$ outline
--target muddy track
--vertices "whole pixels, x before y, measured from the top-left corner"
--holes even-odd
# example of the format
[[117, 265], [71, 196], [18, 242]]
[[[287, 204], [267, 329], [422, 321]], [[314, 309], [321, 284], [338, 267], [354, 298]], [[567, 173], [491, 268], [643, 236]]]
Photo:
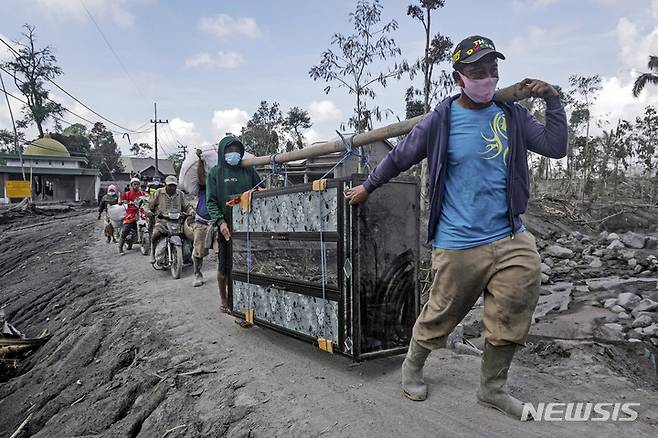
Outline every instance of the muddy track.
[[[9, 436], [29, 413], [31, 418], [24, 430], [24, 436], [151, 436], [166, 431], [147, 420], [166, 403], [168, 412], [176, 412], [176, 420], [185, 425], [188, 436], [204, 436], [212, 430], [225, 431], [249, 413], [228, 407], [212, 421], [200, 422], [184, 390], [188, 384], [175, 377], [165, 377], [157, 372], [172, 366], [171, 344], [157, 334], [168, 329], [163, 322], [154, 326], [142, 323], [130, 309], [134, 301], [124, 293], [119, 281], [91, 262], [87, 249], [97, 238], [96, 222], [89, 213], [79, 217], [53, 222], [49, 220], [28, 226], [16, 227], [5, 231], [0, 239], [0, 282], [10, 286], [2, 291], [1, 304], [9, 321], [33, 337], [47, 327], [52, 338], [14, 372], [20, 375], [0, 385], [0, 436]], [[234, 388], [228, 387], [225, 392], [227, 400], [234, 396]], [[11, 375], [0, 376], [0, 383]], [[47, 255], [58, 251], [66, 254]]]

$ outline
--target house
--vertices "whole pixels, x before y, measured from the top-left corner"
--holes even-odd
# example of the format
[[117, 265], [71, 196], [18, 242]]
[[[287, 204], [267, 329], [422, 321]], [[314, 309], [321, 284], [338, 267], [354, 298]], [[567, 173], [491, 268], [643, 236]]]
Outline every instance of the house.
[[122, 156], [121, 158], [124, 170], [123, 173], [119, 173], [115, 175], [115, 179], [129, 181], [131, 177], [135, 176], [145, 181], [152, 181], [154, 178], [162, 181], [167, 176], [176, 174], [172, 160], [164, 159], [158, 159], [158, 172], [156, 176], [155, 163], [155, 159], [150, 157], [146, 158], [138, 157]]
[[26, 180], [31, 181], [32, 201], [97, 201], [97, 195], [100, 188], [100, 173], [98, 169], [84, 168], [89, 163], [85, 157], [72, 156], [63, 144], [51, 138], [47, 134], [27, 144], [23, 153], [23, 166], [17, 154], [0, 153], [0, 193], [3, 197], [4, 202], [8, 202], [6, 182], [14, 180], [23, 180], [23, 170]]

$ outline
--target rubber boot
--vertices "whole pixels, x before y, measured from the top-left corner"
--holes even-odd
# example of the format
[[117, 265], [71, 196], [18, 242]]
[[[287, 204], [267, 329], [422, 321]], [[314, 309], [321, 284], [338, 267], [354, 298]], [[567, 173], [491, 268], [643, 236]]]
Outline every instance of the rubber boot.
[[523, 407], [524, 403], [508, 394], [504, 387], [507, 381], [508, 371], [514, 355], [516, 348], [515, 344], [501, 346], [494, 346], [485, 341], [484, 353], [482, 358], [480, 387], [477, 391], [477, 397], [479, 404], [496, 409], [518, 420], [522, 420]]
[[118, 249], [119, 255], [124, 255], [124, 239], [122, 235], [119, 239], [119, 245]]
[[194, 277], [193, 287], [198, 287], [202, 285], [203, 285], [204, 281], [203, 276], [201, 271], [202, 267], [203, 259], [198, 257], [193, 257], [194, 273], [195, 279]]
[[402, 365], [402, 389], [405, 396], [410, 399], [416, 401], [424, 401], [427, 397], [427, 386], [424, 381], [422, 372], [424, 364], [431, 350], [424, 348], [412, 337], [406, 357]]
[[152, 241], [151, 243], [150, 254], [150, 258], [149, 260], [150, 264], [154, 265], [156, 261], [155, 256], [155, 242]]

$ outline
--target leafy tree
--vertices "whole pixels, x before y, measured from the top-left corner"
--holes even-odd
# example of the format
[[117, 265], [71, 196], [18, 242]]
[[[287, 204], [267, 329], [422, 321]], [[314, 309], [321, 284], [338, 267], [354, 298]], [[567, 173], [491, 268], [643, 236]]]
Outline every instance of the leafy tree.
[[413, 93], [413, 88], [407, 89], [407, 97], [405, 100], [405, 115], [406, 119], [410, 119], [418, 116], [424, 114], [424, 106], [422, 101], [414, 99], [412, 95], [410, 98], [410, 94]]
[[129, 149], [132, 154], [138, 157], [143, 157], [147, 156], [148, 153], [153, 150], [153, 148], [150, 144], [146, 143], [133, 143], [133, 144]]
[[89, 139], [94, 148], [89, 152], [89, 161], [91, 166], [100, 170], [103, 179], [113, 179], [113, 174], [122, 172], [123, 168], [120, 151], [115, 141], [112, 133], [107, 129], [103, 123], [96, 122], [89, 135]]
[[283, 123], [284, 129], [293, 137], [293, 141], [286, 142], [286, 147], [287, 151], [293, 150], [295, 145], [299, 149], [304, 148], [304, 138], [302, 130], [308, 129], [312, 126], [311, 119], [307, 111], [297, 107], [292, 107], [287, 113]]
[[66, 136], [77, 136], [75, 135], [83, 136], [87, 136], [88, 134], [87, 127], [83, 124], [79, 123], [75, 123], [63, 129], [62, 134]]
[[[15, 149], [15, 137], [13, 132], [5, 129], [0, 129], [0, 153], [16, 154], [17, 152]], [[17, 142], [19, 146], [25, 143], [24, 133], [17, 131], [18, 137]]]
[[282, 130], [284, 123], [284, 119], [278, 103], [276, 102], [269, 105], [267, 101], [261, 101], [260, 105], [252, 117], [242, 129], [241, 134], [241, 139], [247, 151], [257, 156], [270, 155], [278, 152]]
[[66, 128], [60, 133], [51, 133], [50, 136], [54, 139], [65, 145], [71, 155], [88, 157], [91, 149], [91, 144], [89, 139], [89, 135], [87, 131], [87, 127], [83, 124], [77, 123]]
[[658, 56], [649, 56], [649, 60], [648, 65], [649, 72], [642, 73], [639, 77], [635, 80], [632, 92], [633, 92], [633, 96], [637, 98], [648, 82], [658, 86]]
[[432, 101], [449, 93], [453, 86], [453, 82], [450, 76], [446, 71], [442, 70], [438, 80], [432, 80], [435, 66], [449, 59], [451, 49], [453, 45], [451, 39], [438, 33], [432, 37], [431, 32], [431, 20], [433, 11], [444, 7], [446, 0], [420, 0], [418, 4], [409, 5], [406, 14], [422, 24], [425, 35], [425, 45], [424, 56], [418, 59], [410, 68], [412, 79], [419, 71], [423, 73], [423, 91], [411, 87], [406, 96], [423, 96], [423, 113], [429, 112]]
[[[337, 51], [330, 48], [323, 52], [321, 62], [310, 69], [309, 74], [313, 80], [323, 80], [328, 83], [336, 83], [338, 87], [347, 89], [348, 93], [355, 96], [356, 104], [353, 115], [348, 122], [358, 132], [362, 132], [371, 127], [372, 115], [381, 120], [381, 111], [377, 106], [369, 110], [366, 100], [376, 98], [375, 86], [379, 85], [385, 88], [389, 79], [394, 78], [398, 79], [410, 68], [405, 60], [379, 72], [374, 71], [373, 64], [402, 55], [394, 39], [390, 35], [399, 27], [395, 19], [380, 26], [382, 6], [378, 0], [371, 2], [359, 0], [355, 12], [349, 14], [349, 21], [353, 24], [355, 33], [348, 35], [334, 33], [330, 44], [337, 46]], [[328, 95], [332, 85], [327, 85], [324, 90]]]
[[25, 129], [30, 123], [34, 122], [41, 138], [44, 134], [44, 126], [49, 119], [53, 120], [57, 131], [62, 127], [56, 117], [61, 116], [64, 109], [60, 104], [49, 100], [49, 91], [44, 87], [44, 83], [62, 74], [61, 68], [56, 65], [56, 58], [51, 47], [47, 46], [40, 49], [36, 48], [36, 41], [35, 28], [25, 23], [22, 35], [27, 42], [14, 42], [18, 47], [17, 53], [14, 58], [3, 63], [2, 66], [13, 74], [15, 85], [27, 100], [27, 104], [23, 108], [24, 118], [17, 121], [17, 127]]

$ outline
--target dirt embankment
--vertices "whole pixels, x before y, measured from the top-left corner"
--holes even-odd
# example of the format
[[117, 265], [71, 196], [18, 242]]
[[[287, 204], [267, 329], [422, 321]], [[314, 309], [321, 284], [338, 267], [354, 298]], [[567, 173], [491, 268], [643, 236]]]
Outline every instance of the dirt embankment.
[[226, 432], [244, 418], [249, 409], [232, 407], [238, 382], [227, 384], [217, 402], [224, 407], [213, 417], [202, 423], [186, 399], [196, 390], [190, 386], [188, 376], [174, 376], [170, 370], [177, 367], [181, 374], [190, 370], [180, 365], [181, 355], [164, 334], [168, 328], [166, 323], [137, 315], [134, 309], [135, 298], [126, 293], [143, 282], [128, 269], [122, 274], [110, 269], [113, 259], [90, 258], [88, 250], [98, 242], [97, 225], [92, 215], [75, 212], [67, 217], [47, 218], [35, 224], [14, 223], [9, 231], [5, 230], [0, 241], [0, 277], [3, 289], [0, 305], [5, 305], [6, 318], [29, 336], [35, 336], [47, 328], [53, 337], [16, 369], [5, 367], [0, 378], [0, 436], [9, 436], [26, 417], [30, 416], [23, 436], [33, 435], [46, 437], [95, 435], [102, 436], [160, 436], [166, 431], [154, 418], [175, 413], [171, 428], [181, 424], [200, 436]]

